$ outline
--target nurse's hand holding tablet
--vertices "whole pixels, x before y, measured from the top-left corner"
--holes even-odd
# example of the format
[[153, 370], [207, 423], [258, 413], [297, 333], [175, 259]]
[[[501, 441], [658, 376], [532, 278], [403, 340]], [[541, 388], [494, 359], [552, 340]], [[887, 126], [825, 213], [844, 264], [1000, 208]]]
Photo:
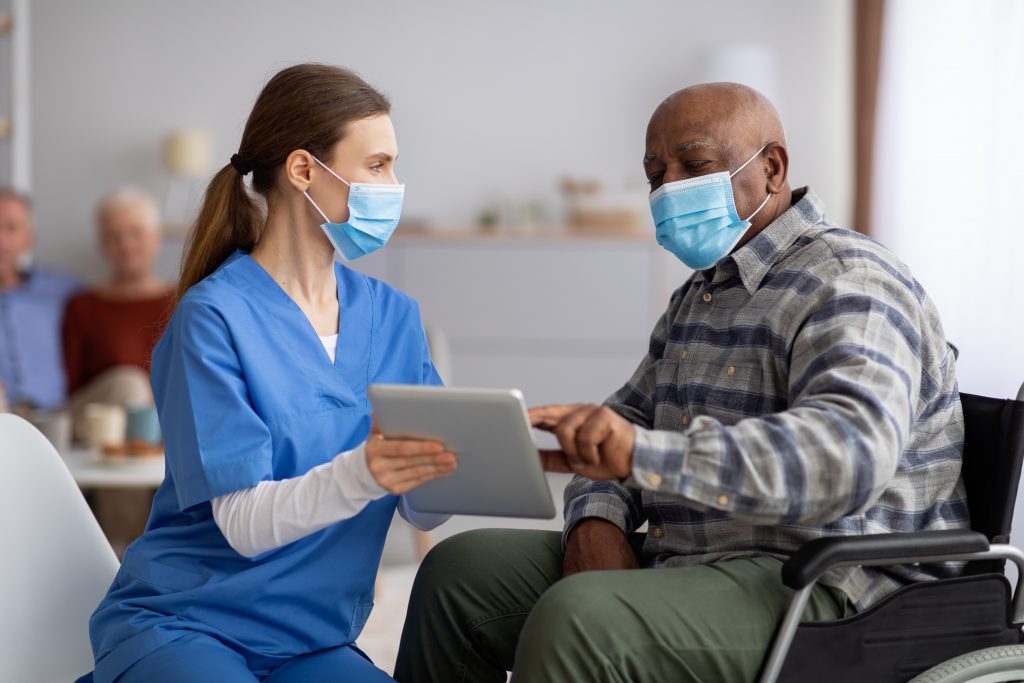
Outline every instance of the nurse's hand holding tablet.
[[367, 441], [365, 449], [368, 469], [378, 484], [392, 494], [401, 495], [420, 485], [437, 478], [449, 476], [456, 470], [458, 463], [456, 455], [448, 451], [442, 443], [433, 441], [386, 439], [376, 431]]
[[[398, 470], [396, 477], [435, 478], [413, 488], [403, 498], [410, 509], [419, 513], [525, 517], [550, 519], [556, 515], [551, 492], [542, 470], [522, 394], [517, 390], [472, 389], [434, 386], [416, 386], [393, 384], [374, 384], [369, 387], [368, 393], [380, 431], [392, 439], [421, 439], [432, 446], [431, 458]], [[454, 454], [458, 454], [458, 471], [454, 469]], [[367, 450], [374, 447], [372, 438]], [[446, 447], [451, 453], [440, 452]]]
[[398, 149], [387, 98], [349, 70], [318, 64], [299, 64], [274, 75], [259, 94], [232, 159], [213, 176], [188, 239], [173, 315], [152, 355], [152, 386], [165, 442], [167, 474], [155, 496], [147, 531], [128, 548], [116, 579], [90, 621], [95, 683], [236, 682], [292, 683], [325, 680], [359, 683], [392, 681], [354, 645], [372, 609], [375, 582], [385, 537], [396, 511], [418, 529], [434, 528], [448, 516], [410, 505], [409, 495], [450, 477], [457, 468], [456, 456], [435, 440], [388, 438], [372, 431], [368, 384], [439, 385], [415, 300], [342, 264], [384, 247], [398, 224], [405, 192], [394, 172]]

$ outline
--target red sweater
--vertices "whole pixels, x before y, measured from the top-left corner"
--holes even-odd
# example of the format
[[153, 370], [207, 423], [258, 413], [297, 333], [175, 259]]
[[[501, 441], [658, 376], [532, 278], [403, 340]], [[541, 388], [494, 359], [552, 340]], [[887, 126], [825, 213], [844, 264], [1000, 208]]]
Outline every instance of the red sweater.
[[89, 382], [104, 371], [119, 365], [133, 365], [149, 371], [152, 350], [158, 340], [169, 311], [173, 297], [172, 291], [160, 297], [135, 300], [108, 300], [92, 290], [71, 297], [66, 309], [63, 330], [64, 355], [69, 395]]

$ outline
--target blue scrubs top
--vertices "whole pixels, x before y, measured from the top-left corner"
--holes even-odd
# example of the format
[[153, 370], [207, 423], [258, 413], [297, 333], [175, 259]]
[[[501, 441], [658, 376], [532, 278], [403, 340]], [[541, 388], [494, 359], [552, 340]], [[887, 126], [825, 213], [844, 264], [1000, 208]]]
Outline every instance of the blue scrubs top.
[[153, 354], [152, 382], [166, 447], [166, 479], [156, 494], [146, 532], [128, 548], [118, 575], [90, 621], [97, 682], [110, 681], [152, 650], [196, 630], [211, 635], [243, 655], [254, 673], [265, 674], [297, 655], [354, 642], [371, 612], [377, 566], [398, 498], [389, 495], [370, 504], [359, 515], [251, 559], [232, 550], [213, 519], [210, 499], [263, 482], [298, 476], [366, 440], [371, 424], [367, 387], [370, 383], [440, 384], [431, 362], [416, 302], [396, 289], [338, 264], [336, 270], [340, 316], [338, 350], [333, 365], [304, 313], [251, 256], [239, 251], [184, 296]]

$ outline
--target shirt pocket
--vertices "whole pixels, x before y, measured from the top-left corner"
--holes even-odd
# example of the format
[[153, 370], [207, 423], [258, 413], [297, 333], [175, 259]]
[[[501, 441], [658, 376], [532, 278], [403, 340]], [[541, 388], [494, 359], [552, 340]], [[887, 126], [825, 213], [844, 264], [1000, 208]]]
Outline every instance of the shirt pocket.
[[355, 642], [361, 633], [372, 611], [374, 604], [372, 601], [357, 603], [353, 609], [351, 624], [347, 642]]
[[137, 580], [159, 589], [161, 593], [186, 591], [205, 585], [210, 579], [209, 575], [165, 564], [149, 558], [142, 557], [129, 549], [124, 556], [118, 576], [121, 583], [128, 583], [123, 579], [126, 577]]
[[773, 369], [769, 361], [744, 357], [731, 357], [724, 356], [701, 363], [685, 364], [679, 373], [688, 414], [687, 422], [692, 422], [696, 417], [707, 415], [727, 425], [734, 424], [744, 418], [769, 414], [785, 409], [785, 399], [778, 395]]

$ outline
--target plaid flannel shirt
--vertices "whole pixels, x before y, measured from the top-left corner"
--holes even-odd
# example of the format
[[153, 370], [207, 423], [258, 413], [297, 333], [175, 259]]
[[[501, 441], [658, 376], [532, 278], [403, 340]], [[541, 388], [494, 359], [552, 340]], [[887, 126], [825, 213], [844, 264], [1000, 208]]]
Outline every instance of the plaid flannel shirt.
[[[579, 520], [593, 516], [611, 521], [628, 533], [649, 522], [643, 554], [646, 567], [685, 566], [759, 554], [786, 558], [807, 541], [826, 536], [968, 527], [966, 496], [960, 474], [964, 430], [953, 361], [935, 307], [904, 264], [876, 241], [828, 223], [820, 200], [808, 188], [795, 192], [793, 206], [753, 239], [711, 270], [696, 273], [672, 296], [668, 309], [654, 328], [648, 353], [630, 380], [605, 403], [637, 426], [632, 477], [621, 484], [575, 477], [565, 493], [565, 538]], [[908, 582], [958, 574], [960, 564], [832, 570], [821, 581], [844, 591], [859, 610]]]

